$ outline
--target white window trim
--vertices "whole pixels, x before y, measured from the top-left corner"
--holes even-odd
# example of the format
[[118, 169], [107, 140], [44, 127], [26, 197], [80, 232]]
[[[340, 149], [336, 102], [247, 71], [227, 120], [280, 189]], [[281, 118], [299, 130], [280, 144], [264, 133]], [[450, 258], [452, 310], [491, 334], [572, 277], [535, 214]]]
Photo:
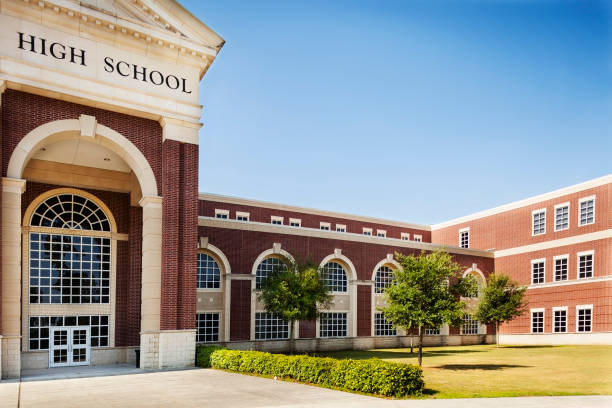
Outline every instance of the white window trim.
[[[551, 329], [552, 333], [562, 334], [564, 333], [568, 333], [569, 324], [569, 319], [568, 306], [561, 306], [559, 307], [552, 307], [552, 322]], [[556, 332], [555, 329], [555, 312], [557, 311], [565, 311], [566, 313], [566, 321], [565, 332]]]
[[289, 218], [289, 225], [291, 226], [292, 223], [298, 224], [298, 226], [294, 226], [294, 228], [302, 227], [301, 226], [301, 219], [293, 218]]
[[[571, 207], [569, 201], [554, 206], [554, 215], [553, 226], [554, 232], [560, 231], [564, 231], [570, 229], [571, 221]], [[562, 207], [567, 207], [568, 209], [568, 226], [565, 228], [561, 229], [557, 229], [557, 208], [561, 208]]]
[[[532, 233], [532, 237], [546, 234], [546, 223], [547, 221], [546, 208], [540, 208], [542, 209], [533, 210], [532, 213], [531, 227]], [[536, 234], [534, 232], [534, 218], [535, 214], [538, 214], [543, 212], [544, 214], [544, 231], [540, 233]]]
[[[362, 233], [363, 235], [372, 236], [372, 228], [368, 228], [364, 227], [362, 229]], [[369, 235], [366, 234], [366, 232], [369, 232]]]
[[570, 279], [569, 254], [565, 254], [561, 255], [553, 256], [553, 262], [552, 266], [553, 270], [553, 282], [564, 281], [562, 280], [557, 280], [556, 277], [556, 260], [561, 259], [567, 259], [567, 272], [568, 278], [565, 280], [567, 281]]
[[238, 217], [245, 217], [247, 218], [246, 222], [250, 221], [250, 213], [246, 212], [241, 212], [237, 211], [236, 214], [236, 220], [238, 220]]
[[218, 215], [225, 215], [229, 220], [229, 217], [230, 211], [225, 209], [215, 209], [215, 218], [218, 218]]
[[[320, 229], [323, 230], [331, 231], [331, 223], [329, 222], [320, 222]], [[323, 228], [326, 227], [325, 229]]]
[[[584, 197], [579, 199], [578, 208], [578, 225], [579, 227], [591, 225], [595, 224], [596, 216], [596, 198], [595, 194], [590, 196]], [[588, 223], [582, 224], [580, 219], [581, 217], [580, 213], [581, 211], [581, 204], [586, 201], [590, 201], [588, 200], [593, 200], [593, 221], [592, 223]]]
[[[595, 257], [594, 255], [595, 251], [593, 250], [588, 250], [586, 251], [582, 251], [577, 253], [576, 256], [576, 279], [581, 280], [587, 279], [591, 279], [595, 277]], [[590, 277], [580, 278], [580, 257], [587, 255], [592, 255], [592, 268], [591, 275]]]
[[[575, 317], [576, 323], [576, 330], [575, 328], [576, 333], [591, 333], [593, 329], [593, 322], [594, 318], [593, 305], [591, 304], [589, 305], [577, 305], [576, 308], [576, 319]], [[578, 313], [579, 310], [587, 310], [590, 309], [591, 311], [591, 315], [590, 330], [588, 331], [578, 331], [579, 324]]]
[[339, 232], [345, 232], [347, 231], [346, 226], [347, 225], [340, 224], [336, 224], [336, 231]]
[[[546, 317], [545, 308], [533, 308], [531, 309], [530, 310], [530, 333], [533, 334], [544, 334], [545, 332], [545, 325]], [[533, 313], [538, 313], [540, 312], [544, 313], [543, 314], [543, 330], [541, 333], [537, 332], [533, 332]]]
[[[537, 259], [532, 259], [531, 262], [531, 268], [530, 272], [531, 278], [531, 284], [533, 285], [537, 285], [542, 284], [546, 282], [546, 258], [541, 258]], [[544, 263], [544, 281], [540, 283], [534, 283], [533, 276], [533, 266], [535, 263], [539, 263], [542, 262]]]
[[418, 242], [422, 242], [422, 235], [416, 234], [414, 234], [413, 237], [413, 241]]
[[273, 221], [280, 221], [281, 224], [279, 225], [284, 225], [284, 217], [278, 216], [271, 216], [271, 221], [269, 222], [273, 223]]
[[458, 246], [461, 247], [461, 236], [463, 232], [467, 232], [468, 233], [467, 238], [468, 236], [468, 246], [465, 248], [469, 248], [470, 240], [470, 227], [465, 227], [467, 228], [463, 228], [458, 231]]
[[[387, 237], [387, 231], [385, 230], [377, 229], [377, 235], [375, 236], [385, 238]], [[382, 234], [382, 236], [378, 235], [381, 234]]]
[[557, 307], [552, 307], [552, 310], [553, 312], [558, 311], [566, 311], [567, 313], [568, 309], [568, 306], [559, 306]]
[[410, 240], [410, 233], [401, 232], [401, 240]]

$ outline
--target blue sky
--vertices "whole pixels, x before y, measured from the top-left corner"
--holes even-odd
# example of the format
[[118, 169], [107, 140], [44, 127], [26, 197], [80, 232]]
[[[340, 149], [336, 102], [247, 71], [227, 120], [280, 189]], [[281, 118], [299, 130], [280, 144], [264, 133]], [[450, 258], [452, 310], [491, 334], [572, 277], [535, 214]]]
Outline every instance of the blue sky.
[[421, 223], [439, 222], [608, 174], [612, 168], [612, 2], [528, 0], [303, 1], [208, 1], [182, 0], [184, 6], [222, 36], [227, 42], [201, 83], [204, 126], [200, 133], [200, 191]]

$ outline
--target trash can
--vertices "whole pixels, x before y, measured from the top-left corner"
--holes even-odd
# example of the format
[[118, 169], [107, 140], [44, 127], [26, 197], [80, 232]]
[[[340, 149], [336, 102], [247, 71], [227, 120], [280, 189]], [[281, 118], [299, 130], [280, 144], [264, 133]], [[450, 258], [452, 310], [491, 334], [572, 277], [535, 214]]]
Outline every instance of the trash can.
[[140, 366], [140, 349], [138, 348], [134, 350], [135, 352], [136, 367], [139, 368]]

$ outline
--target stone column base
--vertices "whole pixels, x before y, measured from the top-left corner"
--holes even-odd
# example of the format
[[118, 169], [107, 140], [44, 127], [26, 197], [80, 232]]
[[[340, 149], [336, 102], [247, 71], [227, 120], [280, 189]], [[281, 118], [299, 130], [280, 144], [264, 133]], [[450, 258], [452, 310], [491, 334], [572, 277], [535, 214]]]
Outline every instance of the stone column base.
[[174, 368], [193, 367], [195, 363], [196, 329], [191, 329], [187, 330], [167, 330], [152, 332], [141, 332], [140, 362], [140, 368], [145, 369], [153, 369]]
[[21, 336], [10, 336], [4, 335], [0, 340], [1, 345], [0, 346], [0, 373], [2, 379], [19, 378], [21, 369], [21, 357], [20, 352]]

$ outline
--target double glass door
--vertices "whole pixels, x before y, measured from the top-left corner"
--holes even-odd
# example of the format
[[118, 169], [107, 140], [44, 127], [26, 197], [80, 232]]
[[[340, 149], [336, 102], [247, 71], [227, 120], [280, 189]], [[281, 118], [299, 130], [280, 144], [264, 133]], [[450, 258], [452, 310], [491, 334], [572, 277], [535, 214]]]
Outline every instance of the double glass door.
[[86, 326], [77, 326], [75, 327], [54, 327], [50, 328], [49, 349], [49, 367], [75, 366], [82, 365], [90, 365], [90, 327]]

